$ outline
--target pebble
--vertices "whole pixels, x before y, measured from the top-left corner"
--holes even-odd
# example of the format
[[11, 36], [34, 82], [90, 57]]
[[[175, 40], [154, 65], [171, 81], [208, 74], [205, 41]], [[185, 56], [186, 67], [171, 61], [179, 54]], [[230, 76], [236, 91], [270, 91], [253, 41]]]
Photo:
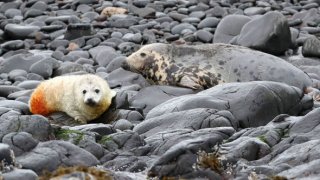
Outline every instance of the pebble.
[[6, 10], [4, 14], [8, 19], [12, 19], [17, 16], [22, 16], [22, 12], [20, 10], [16, 9], [10, 9]]
[[248, 16], [259, 15], [257, 14], [262, 14], [266, 13], [266, 10], [264, 8], [260, 7], [248, 7], [250, 8], [246, 8], [244, 11], [244, 14]]
[[192, 25], [188, 23], [182, 23], [180, 24], [179, 24], [175, 26], [171, 29], [171, 33], [174, 34], [184, 34], [181, 32], [188, 30], [190, 30], [192, 32], [196, 31], [196, 28]]
[[196, 32], [195, 31], [195, 36], [202, 42], [206, 43], [211, 42], [213, 38], [213, 34], [212, 34], [209, 32], [205, 30], [200, 30]]
[[7, 24], [4, 28], [4, 32], [8, 34], [9, 35], [11, 39], [24, 39], [32, 37], [33, 33], [37, 32], [41, 29], [40, 28], [36, 26], [26, 25], [11, 24]]
[[197, 27], [200, 29], [209, 27], [213, 27], [213, 28], [217, 27], [218, 23], [219, 25], [220, 20], [218, 18], [214, 17], [208, 17], [204, 19], [200, 22], [199, 23]]
[[314, 36], [313, 37], [307, 38], [302, 47], [302, 53], [304, 57], [320, 57], [320, 49], [319, 51], [320, 45], [320, 40]]
[[8, 51], [13, 50], [23, 49], [25, 46], [25, 45], [24, 41], [20, 40], [11, 40], [13, 41], [8, 41], [2, 44], [1, 43], [1, 48], [4, 50]]
[[69, 26], [68, 24], [67, 30], [65, 34], [65, 39], [70, 40], [76, 39], [84, 36], [88, 36], [93, 34], [94, 33], [92, 27], [92, 25], [88, 24], [70, 24]]

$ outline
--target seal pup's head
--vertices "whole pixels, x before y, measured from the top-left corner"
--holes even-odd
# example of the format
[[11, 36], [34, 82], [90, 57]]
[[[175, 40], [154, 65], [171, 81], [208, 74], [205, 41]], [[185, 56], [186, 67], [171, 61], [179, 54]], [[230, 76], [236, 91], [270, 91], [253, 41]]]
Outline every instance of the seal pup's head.
[[93, 107], [101, 105], [101, 103], [105, 103], [106, 97], [108, 100], [115, 96], [115, 92], [109, 88], [108, 84], [103, 80], [101, 79], [100, 81], [100, 77], [91, 75], [85, 75], [83, 79], [82, 78], [80, 83], [79, 81], [80, 87], [77, 89], [78, 93], [75, 93], [81, 96], [83, 98], [80, 98], [83, 104], [90, 107]]

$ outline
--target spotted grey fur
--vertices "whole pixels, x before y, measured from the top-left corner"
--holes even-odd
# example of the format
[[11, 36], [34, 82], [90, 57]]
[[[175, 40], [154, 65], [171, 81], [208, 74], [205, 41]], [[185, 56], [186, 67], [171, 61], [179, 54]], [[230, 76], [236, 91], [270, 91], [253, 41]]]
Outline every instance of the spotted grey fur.
[[206, 89], [221, 83], [228, 82], [237, 82], [256, 81], [258, 80], [281, 82], [303, 89], [312, 85], [312, 81], [307, 74], [293, 65], [278, 57], [244, 47], [217, 43], [218, 44], [188, 45], [175, 45], [169, 44], [155, 43], [144, 46], [139, 50], [128, 57], [125, 63], [128, 69], [142, 74], [147, 79], [157, 84], [164, 85], [170, 85], [187, 87], [195, 89]]

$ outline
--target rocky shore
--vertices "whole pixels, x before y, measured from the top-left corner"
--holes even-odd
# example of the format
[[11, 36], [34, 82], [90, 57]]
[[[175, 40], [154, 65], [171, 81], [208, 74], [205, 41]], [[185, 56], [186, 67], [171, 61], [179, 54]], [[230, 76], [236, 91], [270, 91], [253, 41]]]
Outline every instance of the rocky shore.
[[[319, 2], [314, 0], [290, 1], [258, 0], [122, 0], [116, 1], [88, 0], [5, 0], [0, 2], [0, 179], [10, 180], [21, 179], [27, 180], [56, 178], [65, 179], [73, 177], [84, 179], [89, 176], [98, 179], [195, 179], [280, 179], [318, 179], [320, 175], [320, 117], [320, 105], [316, 93], [308, 93], [303, 89], [280, 82], [262, 81], [223, 83], [208, 89], [200, 91], [174, 86], [155, 85], [138, 73], [123, 69], [122, 65], [126, 58], [146, 44], [161, 43], [180, 45], [192, 45], [222, 43], [244, 46], [279, 57], [307, 73], [312, 81], [312, 87], [316, 89], [320, 88], [320, 25], [320, 13]], [[27, 103], [33, 90], [41, 81], [60, 75], [94, 73], [105, 79], [113, 90], [118, 91], [111, 107], [102, 116], [86, 125], [80, 125], [64, 113], [55, 113], [47, 117], [31, 114]]]

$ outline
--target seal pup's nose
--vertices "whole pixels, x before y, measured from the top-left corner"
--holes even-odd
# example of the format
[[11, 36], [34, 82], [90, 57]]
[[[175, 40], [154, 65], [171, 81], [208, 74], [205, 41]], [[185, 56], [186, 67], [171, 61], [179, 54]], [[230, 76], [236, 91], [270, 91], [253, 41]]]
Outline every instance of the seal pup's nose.
[[86, 100], [85, 103], [86, 104], [90, 106], [95, 106], [97, 103], [91, 98], [90, 98]]

